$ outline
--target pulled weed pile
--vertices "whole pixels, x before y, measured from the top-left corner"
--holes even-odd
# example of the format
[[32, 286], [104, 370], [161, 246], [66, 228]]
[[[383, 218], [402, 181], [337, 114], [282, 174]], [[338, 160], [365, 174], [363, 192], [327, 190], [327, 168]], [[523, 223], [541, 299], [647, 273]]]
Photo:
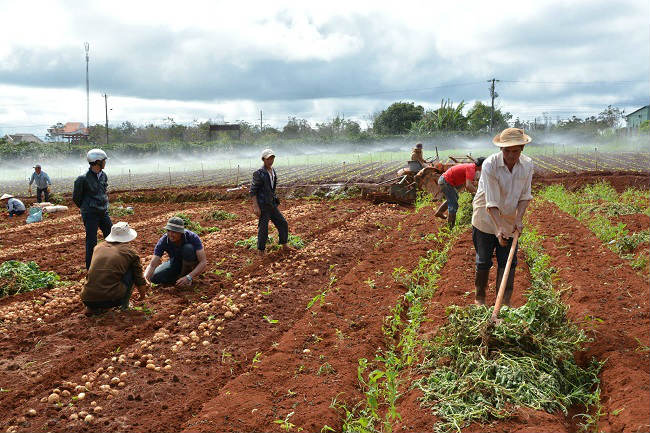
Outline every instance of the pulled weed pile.
[[109, 206], [108, 212], [110, 216], [115, 217], [120, 217], [134, 214], [134, 211], [132, 207], [126, 207], [119, 205], [121, 206]]
[[[297, 235], [289, 234], [288, 239], [288, 245], [296, 249], [302, 249], [306, 244], [304, 240]], [[257, 237], [256, 235], [243, 240], [236, 241], [235, 244], [237, 246], [241, 246], [246, 247], [249, 249], [257, 249]], [[267, 243], [267, 249], [272, 251], [280, 249], [280, 246], [274, 236], [269, 236]]]
[[[436, 427], [437, 431], [458, 430], [474, 421], [480, 422], [508, 417], [520, 406], [551, 412], [560, 410], [566, 415], [571, 406], [589, 407], [599, 404], [598, 375], [600, 364], [595, 362], [583, 369], [574, 362], [574, 352], [579, 351], [588, 339], [582, 331], [566, 317], [568, 307], [560, 302], [559, 295], [552, 287], [553, 270], [550, 266], [550, 259], [541, 249], [541, 238], [533, 232], [528, 231], [523, 234], [520, 245], [524, 248], [531, 271], [532, 287], [527, 294], [527, 303], [518, 309], [502, 309], [503, 323], [497, 326], [489, 333], [484, 332], [492, 314], [492, 308], [471, 306], [467, 307], [453, 306], [449, 308], [449, 322], [434, 341], [428, 343], [425, 358], [421, 368], [427, 375], [412, 384], [423, 392], [422, 405], [432, 406], [435, 414], [443, 420]], [[594, 422], [593, 418], [583, 415], [587, 423]]]
[[10, 296], [19, 293], [31, 291], [45, 287], [50, 288], [54, 286], [57, 281], [59, 281], [59, 277], [56, 273], [49, 271], [40, 271], [39, 267], [35, 262], [31, 261], [26, 263], [12, 260], [3, 263], [0, 267], [0, 297]]

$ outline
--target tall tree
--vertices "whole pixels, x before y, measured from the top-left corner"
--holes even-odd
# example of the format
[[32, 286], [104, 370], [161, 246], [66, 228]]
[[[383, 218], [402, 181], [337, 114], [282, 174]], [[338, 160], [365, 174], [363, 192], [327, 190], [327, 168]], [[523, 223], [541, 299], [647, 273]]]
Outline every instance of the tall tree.
[[409, 131], [413, 123], [419, 121], [422, 117], [424, 113], [424, 108], [420, 105], [416, 105], [412, 102], [395, 102], [386, 109], [380, 112], [375, 118], [373, 124], [373, 131], [380, 134], [403, 134]]

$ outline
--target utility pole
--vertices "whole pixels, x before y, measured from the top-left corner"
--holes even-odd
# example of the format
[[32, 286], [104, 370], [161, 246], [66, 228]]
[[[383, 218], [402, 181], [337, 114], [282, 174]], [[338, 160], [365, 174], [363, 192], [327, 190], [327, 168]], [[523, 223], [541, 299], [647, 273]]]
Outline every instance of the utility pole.
[[105, 100], [105, 119], [106, 139], [106, 143], [108, 146], [109, 142], [109, 137], [108, 120], [108, 116], [107, 99], [107, 95], [105, 92], [104, 96]]
[[262, 133], [263, 129], [263, 114], [261, 109], [260, 111], [260, 134]]
[[487, 80], [487, 82], [491, 82], [490, 90], [491, 100], [490, 126], [490, 133], [494, 132], [493, 131], [494, 121], [494, 99], [499, 96], [495, 91], [495, 82], [499, 82], [501, 80], [497, 80], [494, 78], [490, 79], [492, 80]]
[[86, 128], [90, 128], [89, 121], [89, 43], [85, 41], [84, 45], [86, 56], [86, 80], [87, 102], [87, 117]]

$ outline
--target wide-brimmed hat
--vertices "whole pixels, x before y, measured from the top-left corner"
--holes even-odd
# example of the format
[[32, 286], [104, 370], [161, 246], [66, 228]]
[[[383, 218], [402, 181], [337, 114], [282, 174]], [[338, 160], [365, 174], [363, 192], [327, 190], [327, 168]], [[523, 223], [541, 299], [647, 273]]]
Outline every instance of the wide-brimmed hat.
[[0, 200], [9, 199], [9, 198], [13, 198], [14, 196], [10, 194], [5, 194], [7, 193], [3, 194], [0, 198]]
[[275, 154], [273, 150], [271, 149], [264, 149], [261, 154], [261, 159], [264, 160], [271, 156], [275, 156]]
[[424, 145], [420, 142], [418, 142], [415, 147], [418, 148], [422, 148], [423, 146]]
[[118, 222], [112, 226], [110, 234], [104, 239], [108, 242], [120, 242], [122, 243], [131, 241], [137, 237], [137, 232], [129, 226], [128, 222]]
[[500, 133], [496, 135], [493, 139], [493, 144], [502, 148], [505, 147], [518, 146], [527, 144], [532, 141], [531, 137], [525, 134], [523, 129], [517, 128], [506, 128]]
[[185, 231], [185, 224], [182, 218], [178, 217], [171, 217], [168, 221], [165, 227], [166, 230], [171, 231], [182, 233], [186, 232]]

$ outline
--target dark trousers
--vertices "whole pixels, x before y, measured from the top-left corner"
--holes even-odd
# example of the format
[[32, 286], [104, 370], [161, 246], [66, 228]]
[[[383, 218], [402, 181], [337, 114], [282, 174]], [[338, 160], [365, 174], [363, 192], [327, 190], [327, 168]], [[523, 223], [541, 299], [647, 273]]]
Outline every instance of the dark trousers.
[[94, 248], [97, 244], [97, 231], [100, 228], [105, 239], [110, 234], [112, 225], [108, 212], [103, 213], [103, 214], [91, 212], [84, 212], [82, 215], [82, 219], [85, 227], [86, 235], [86, 269], [89, 269], [91, 262]]
[[11, 210], [13, 211], [9, 211], [9, 217], [13, 217], [13, 215], [17, 215], [19, 216], [24, 214], [25, 212], [25, 210], [17, 211]]
[[273, 222], [279, 233], [279, 244], [286, 244], [288, 240], [288, 223], [282, 214], [276, 206], [269, 205], [260, 206], [261, 214], [258, 223], [258, 235], [257, 246], [258, 250], [264, 251], [265, 249], [268, 238], [268, 230], [269, 220]]
[[192, 244], [187, 243], [182, 246], [180, 252], [180, 256], [177, 254], [168, 261], [158, 266], [154, 271], [151, 282], [157, 284], [174, 284], [179, 277], [180, 279], [184, 264], [194, 263], [198, 262], [196, 251]]
[[37, 195], [36, 193], [37, 198], [37, 202], [40, 203], [42, 202], [42, 194], [44, 193], [45, 202], [49, 202], [50, 196], [49, 192], [48, 192], [47, 188], [42, 188], [42, 189], [37, 187]]
[[130, 268], [121, 279], [122, 283], [127, 287], [127, 290], [124, 297], [119, 299], [102, 301], [84, 301], [84, 304], [89, 308], [94, 310], [99, 309], [106, 309], [116, 307], [120, 307], [124, 309], [127, 309], [129, 305], [129, 301], [133, 290], [133, 286], [134, 282], [133, 273]]
[[[505, 268], [512, 243], [512, 238], [504, 248], [499, 243], [496, 235], [483, 232], [472, 226], [472, 237], [476, 252], [476, 270], [488, 270], [493, 266], [492, 258], [496, 251], [496, 255], [498, 268]], [[517, 257], [516, 252], [518, 245], [515, 246], [515, 253], [511, 266], [512, 268], [511, 273], [513, 273], [517, 263]]]

